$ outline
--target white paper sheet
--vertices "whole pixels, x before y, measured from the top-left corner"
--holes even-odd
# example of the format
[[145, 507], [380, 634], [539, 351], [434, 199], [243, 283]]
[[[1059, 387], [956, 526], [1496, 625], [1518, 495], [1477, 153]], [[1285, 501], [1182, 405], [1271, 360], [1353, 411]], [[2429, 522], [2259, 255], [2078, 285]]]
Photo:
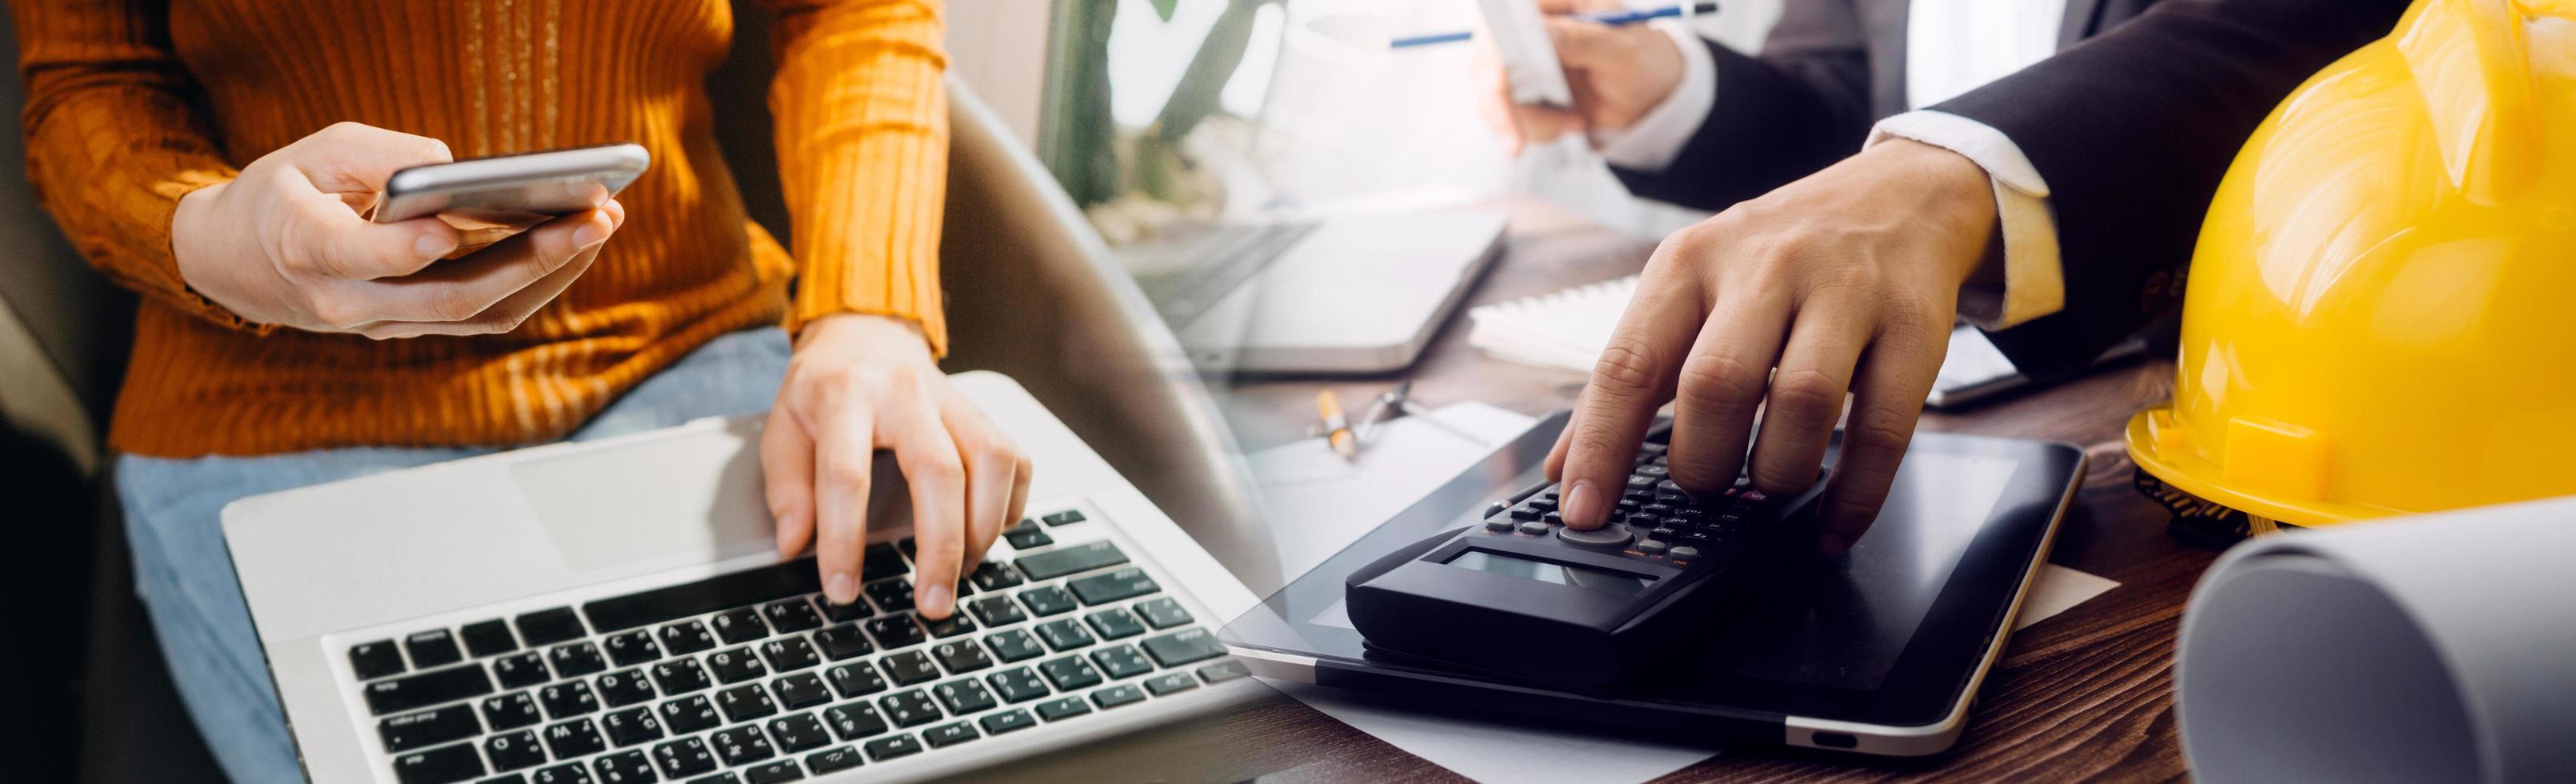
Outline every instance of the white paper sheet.
[[[1676, 744], [1469, 721], [1413, 711], [1344, 690], [1265, 680], [1279, 690], [1322, 712], [1394, 746], [1474, 780], [1490, 784], [1577, 781], [1611, 784], [1648, 781], [1720, 753], [1719, 746]], [[2072, 608], [2119, 585], [2116, 581], [2052, 564], [2045, 567], [2026, 598], [2015, 628], [2023, 628]]]

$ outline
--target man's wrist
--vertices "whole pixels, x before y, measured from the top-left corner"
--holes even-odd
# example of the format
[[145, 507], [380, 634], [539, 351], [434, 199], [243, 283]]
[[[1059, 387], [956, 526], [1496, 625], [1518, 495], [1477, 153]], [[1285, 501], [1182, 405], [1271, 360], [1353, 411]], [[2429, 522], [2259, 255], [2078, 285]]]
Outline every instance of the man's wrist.
[[1950, 149], [1899, 137], [1871, 146], [1865, 153], [1883, 155], [1923, 194], [1922, 206], [1940, 231], [1942, 243], [1954, 252], [1943, 255], [1955, 264], [1949, 275], [1954, 284], [1963, 284], [1976, 272], [1996, 234], [1998, 210], [1993, 194], [1992, 177], [1976, 162]]

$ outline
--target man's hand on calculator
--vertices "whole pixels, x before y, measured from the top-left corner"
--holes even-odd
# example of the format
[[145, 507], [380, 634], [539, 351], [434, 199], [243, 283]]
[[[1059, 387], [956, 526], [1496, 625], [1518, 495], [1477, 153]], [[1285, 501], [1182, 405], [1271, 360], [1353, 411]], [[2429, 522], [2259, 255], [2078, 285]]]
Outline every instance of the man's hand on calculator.
[[[1870, 526], [1884, 500], [1946, 351], [1957, 293], [1984, 255], [1997, 216], [1989, 178], [1977, 164], [1945, 149], [1896, 138], [1673, 235], [1659, 246], [1546, 465], [1548, 477], [1565, 482], [1561, 515], [1569, 527], [1586, 530], [1601, 526], [1623, 489], [1642, 437], [1664, 401], [1676, 401], [1669, 474], [1684, 490], [1701, 497], [1723, 490], [1743, 472], [1766, 494], [1789, 495], [1812, 485], [1849, 391], [1857, 397], [1818, 521], [1818, 549], [1840, 554]], [[1761, 436], [1746, 458], [1759, 407]]]

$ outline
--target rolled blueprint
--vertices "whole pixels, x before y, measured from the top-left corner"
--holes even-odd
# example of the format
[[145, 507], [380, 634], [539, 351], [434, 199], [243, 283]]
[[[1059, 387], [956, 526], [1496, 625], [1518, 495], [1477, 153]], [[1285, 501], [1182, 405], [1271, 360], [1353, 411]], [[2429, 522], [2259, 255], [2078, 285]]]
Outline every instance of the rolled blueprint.
[[2195, 777], [2206, 782], [2338, 781], [2576, 781], [2576, 498], [2563, 498], [2277, 534], [2242, 543], [2221, 557], [2199, 583], [2183, 618], [2176, 673], [2180, 727]]

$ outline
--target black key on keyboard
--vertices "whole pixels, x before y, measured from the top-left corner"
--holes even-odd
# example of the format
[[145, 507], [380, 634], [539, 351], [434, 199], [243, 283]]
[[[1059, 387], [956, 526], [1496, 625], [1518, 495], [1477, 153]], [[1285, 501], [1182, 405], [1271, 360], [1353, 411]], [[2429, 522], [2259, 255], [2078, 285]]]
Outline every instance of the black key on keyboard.
[[1015, 587], [1024, 582], [1018, 573], [1001, 563], [988, 561], [981, 564], [967, 578], [980, 590], [989, 591]]
[[1067, 510], [1062, 512], [1046, 515], [1042, 518], [1048, 526], [1060, 526], [1068, 524], [1082, 522], [1087, 519], [1080, 510]]
[[1219, 683], [1250, 675], [1247, 669], [1240, 661], [1226, 660], [1203, 666], [1195, 671], [1201, 679], [1211, 684]]
[[918, 644], [927, 639], [927, 635], [907, 612], [873, 618], [860, 624], [880, 648], [892, 650]]
[[598, 781], [613, 784], [626, 784], [630, 782], [650, 782], [655, 780], [653, 769], [645, 753], [641, 749], [606, 755], [591, 762]]
[[756, 765], [743, 771], [745, 784], [779, 784], [802, 780], [805, 776], [794, 760], [777, 760]]
[[799, 713], [772, 719], [767, 724], [770, 736], [780, 750], [786, 753], [797, 753], [819, 747], [831, 739], [822, 722], [812, 713]]
[[1067, 618], [1038, 625], [1034, 627], [1039, 637], [1044, 640], [1049, 647], [1059, 652], [1091, 645], [1097, 640], [1075, 619]]
[[712, 624], [717, 635], [727, 644], [741, 643], [767, 636], [769, 632], [758, 611], [751, 608], [741, 608], [717, 614], [713, 619]]
[[1140, 569], [1131, 567], [1102, 574], [1075, 579], [1067, 582], [1067, 587], [1086, 605], [1095, 605], [1150, 594], [1159, 590], [1159, 586]]
[[548, 651], [548, 660], [559, 677], [569, 678], [580, 677], [607, 669], [607, 662], [594, 645], [587, 641], [554, 647]]
[[768, 671], [749, 647], [724, 650], [708, 655], [706, 659], [708, 667], [720, 681], [730, 684], [765, 676]]
[[902, 574], [907, 570], [895, 546], [890, 543], [880, 542], [868, 546], [863, 550], [862, 579], [872, 579]]
[[557, 760], [569, 759], [594, 753], [605, 749], [605, 743], [588, 719], [577, 719], [547, 726], [542, 733], [546, 744]]
[[853, 741], [881, 733], [890, 728], [875, 706], [865, 701], [852, 701], [824, 710], [821, 715], [824, 721], [836, 734], [840, 740]]
[[936, 620], [924, 620], [923, 624], [930, 635], [935, 638], [951, 637], [974, 631], [978, 628], [974, 622], [963, 615], [952, 615], [948, 618]]
[[[820, 591], [819, 577], [815, 563], [810, 557], [722, 575], [698, 581], [583, 603], [582, 611], [599, 631], [606, 633], [668, 622]], [[742, 642], [728, 636], [727, 642]]]
[[462, 743], [448, 746], [395, 756], [394, 765], [395, 772], [401, 784], [443, 784], [465, 780], [486, 772], [481, 759], [472, 744]]
[[547, 686], [538, 691], [538, 697], [549, 719], [562, 719], [573, 716], [585, 715], [598, 709], [597, 699], [587, 684], [581, 681], [568, 681]]
[[997, 705], [996, 697], [979, 681], [970, 677], [941, 683], [932, 690], [951, 715], [961, 716], [987, 710]]
[[1181, 631], [1146, 639], [1139, 644], [1162, 667], [1174, 667], [1224, 655], [1223, 646], [1214, 635], [1201, 628], [1190, 628]]
[[610, 659], [618, 666], [631, 666], [661, 658], [661, 651], [654, 641], [651, 632], [645, 629], [635, 629], [609, 636], [604, 640], [604, 647]]
[[815, 673], [808, 672], [788, 676], [771, 682], [772, 690], [778, 702], [788, 710], [796, 710], [829, 701], [832, 695], [821, 676]]
[[928, 654], [918, 649], [885, 656], [879, 660], [879, 665], [888, 678], [901, 685], [911, 685], [939, 677], [939, 671]]
[[1093, 651], [1089, 656], [1113, 680], [1122, 679], [1152, 671], [1153, 667], [1132, 645], [1122, 645]]
[[1027, 615], [1007, 596], [999, 594], [992, 594], [966, 603], [968, 610], [986, 626], [1001, 626], [1027, 619]]
[[1047, 580], [1071, 574], [1128, 562], [1128, 557], [1111, 542], [1097, 541], [1062, 548], [1046, 552], [1018, 556], [1015, 565], [1032, 580]]
[[490, 736], [483, 739], [480, 744], [495, 771], [510, 771], [542, 764], [547, 761], [546, 753], [539, 743], [535, 733], [527, 730], [520, 730], [515, 732]]
[[913, 609], [914, 605], [910, 582], [902, 577], [891, 577], [872, 581], [862, 584], [862, 591], [872, 603], [890, 613]]
[[878, 706], [886, 718], [897, 726], [908, 728], [939, 719], [941, 714], [930, 696], [923, 691], [917, 689], [887, 695], [878, 699]]
[[616, 746], [623, 747], [660, 739], [664, 736], [663, 727], [650, 709], [641, 707], [608, 713], [600, 719], [600, 725], [606, 735]]
[[873, 652], [874, 648], [856, 624], [843, 624], [816, 631], [812, 636], [815, 645], [831, 660], [840, 661]]
[[758, 684], [747, 684], [716, 692], [715, 701], [728, 722], [739, 722], [768, 716], [777, 712], [776, 704], [764, 689]]
[[498, 731], [532, 726], [542, 721], [537, 707], [527, 692], [513, 692], [508, 694], [488, 697], [481, 701], [481, 712], [485, 721], [493, 731]]
[[746, 724], [727, 728], [712, 734], [709, 739], [727, 766], [738, 766], [775, 756], [775, 751], [758, 726]]
[[1032, 613], [1039, 616], [1049, 616], [1071, 611], [1078, 608], [1079, 604], [1072, 595], [1060, 587], [1052, 585], [1047, 585], [1021, 591], [1017, 594], [1021, 602], [1027, 606]]
[[348, 653], [353, 672], [358, 679], [366, 680], [402, 672], [406, 667], [401, 654], [393, 640], [387, 639], [352, 646]]
[[1050, 722], [1090, 713], [1091, 709], [1088, 703], [1080, 696], [1066, 696], [1040, 703], [1035, 707], [1039, 716]]
[[578, 763], [567, 763], [534, 771], [531, 776], [531, 784], [593, 784], [586, 768]]
[[842, 746], [816, 752], [805, 757], [805, 766], [815, 775], [822, 775], [859, 766], [863, 759], [857, 749], [851, 746]]
[[630, 669], [600, 675], [595, 681], [595, 692], [611, 707], [622, 707], [652, 700], [657, 695], [641, 669]]
[[964, 673], [991, 667], [992, 661], [982, 648], [970, 640], [957, 640], [939, 643], [931, 649], [933, 655], [952, 673]]
[[660, 627], [659, 634], [663, 647], [673, 656], [693, 654], [711, 649], [718, 644], [712, 634], [699, 620], [689, 620]]
[[923, 731], [923, 736], [932, 748], [945, 747], [977, 739], [979, 735], [970, 722], [960, 721], [929, 728]]
[[1157, 696], [1198, 687], [1198, 681], [1188, 672], [1170, 672], [1144, 681], [1145, 687]]
[[549, 645], [586, 636], [588, 632], [583, 626], [580, 618], [568, 606], [519, 615], [514, 619], [520, 637], [528, 646], [535, 647]]
[[404, 646], [415, 666], [423, 668], [442, 666], [463, 660], [463, 654], [451, 633], [444, 628], [430, 631], [415, 633], [404, 638]]
[[843, 698], [856, 697], [884, 690], [888, 685], [884, 678], [871, 666], [863, 662], [835, 666], [825, 671], [827, 678], [835, 691]]
[[762, 656], [774, 672], [789, 672], [813, 666], [820, 663], [820, 657], [809, 642], [800, 636], [768, 640], [759, 647]]
[[1157, 630], [1167, 629], [1190, 623], [1195, 619], [1172, 597], [1161, 597], [1133, 605], [1131, 609], [1144, 618], [1147, 623]]
[[848, 604], [834, 604], [818, 597], [817, 601], [822, 615], [829, 623], [846, 623], [864, 619], [877, 613], [865, 600], [855, 600]]
[[783, 634], [812, 630], [823, 625], [823, 621], [809, 602], [800, 597], [770, 603], [763, 606], [761, 612], [776, 632]]
[[1090, 695], [1093, 702], [1103, 709], [1118, 707], [1140, 701], [1145, 698], [1143, 691], [1133, 684], [1121, 684], [1093, 691]]
[[379, 722], [379, 732], [387, 751], [400, 752], [445, 743], [478, 735], [483, 731], [483, 726], [475, 717], [473, 705], [454, 704], [434, 709], [390, 717]]
[[1115, 640], [1142, 634], [1147, 630], [1145, 625], [1132, 614], [1122, 608], [1111, 608], [1088, 614], [1085, 619], [1098, 633], [1103, 640]]
[[871, 760], [881, 761], [920, 752], [924, 748], [915, 737], [907, 734], [873, 740], [862, 745]]
[[998, 659], [1004, 662], [1017, 662], [1041, 655], [1046, 651], [1036, 638], [1023, 629], [1011, 629], [985, 636], [984, 641]]
[[652, 676], [662, 693], [672, 695], [690, 693], [710, 686], [710, 677], [695, 659], [679, 659], [655, 664], [652, 669]]
[[1020, 703], [1046, 696], [1050, 693], [1041, 679], [1030, 667], [1020, 667], [991, 674], [985, 678], [1004, 700], [1011, 703]]
[[507, 624], [498, 618], [462, 626], [461, 633], [467, 651], [475, 658], [486, 657], [514, 651], [519, 647]]
[[1014, 709], [985, 716], [978, 721], [987, 735], [998, 735], [1033, 726], [1038, 722], [1027, 710]]
[[715, 758], [703, 741], [695, 737], [686, 737], [661, 744], [654, 747], [652, 755], [657, 766], [666, 778], [675, 779], [709, 772], [717, 766]]
[[1025, 519], [1001, 535], [1016, 550], [1025, 550], [1053, 544], [1054, 540], [1034, 521]]
[[1085, 688], [1099, 684], [1103, 681], [1101, 674], [1081, 655], [1070, 655], [1040, 663], [1038, 668], [1058, 689], [1068, 691]]
[[480, 665], [470, 663], [366, 684], [363, 692], [371, 712], [376, 715], [400, 712], [442, 703], [482, 696], [494, 692], [491, 680]]
[[690, 734], [713, 727], [720, 723], [720, 718], [712, 703], [705, 696], [692, 696], [687, 698], [662, 702], [657, 709], [664, 726], [670, 731], [677, 734]]

